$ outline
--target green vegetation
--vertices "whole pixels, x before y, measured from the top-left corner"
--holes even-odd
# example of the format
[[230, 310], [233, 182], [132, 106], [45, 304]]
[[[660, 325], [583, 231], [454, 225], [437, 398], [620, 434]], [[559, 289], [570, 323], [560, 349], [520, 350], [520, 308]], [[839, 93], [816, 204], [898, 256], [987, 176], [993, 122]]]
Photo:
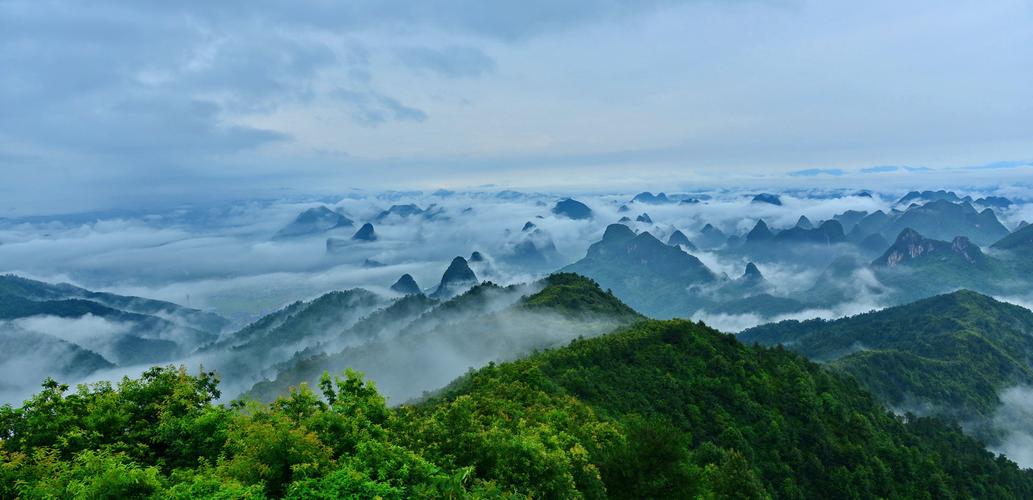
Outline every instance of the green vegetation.
[[391, 409], [373, 385], [352, 371], [335, 380], [324, 375], [315, 393], [305, 385], [267, 405], [253, 403], [213, 404], [219, 395], [214, 374], [187, 375], [181, 368], [153, 368], [138, 380], [82, 386], [72, 392], [52, 380], [20, 408], [0, 408], [0, 497], [339, 498], [820, 498], [1028, 498], [1033, 496], [1033, 474], [991, 454], [956, 429], [930, 419], [897, 417], [887, 412], [853, 382], [782, 349], [752, 348], [705, 326], [682, 321], [643, 321], [621, 331], [474, 371], [418, 404]]
[[[482, 366], [492, 361], [513, 359], [540, 349], [561, 345], [579, 336], [596, 336], [640, 319], [638, 314], [589, 279], [573, 274], [554, 274], [533, 286], [515, 285], [504, 288], [487, 281], [441, 304], [422, 295], [410, 295], [372, 314], [341, 334], [341, 338], [365, 338], [367, 342], [336, 349], [325, 346], [300, 352], [278, 365], [276, 377], [254, 384], [248, 395], [268, 402], [303, 382], [315, 384], [323, 372], [335, 372], [346, 366], [361, 370], [378, 380], [381, 390], [395, 401], [403, 401], [445, 385], [469, 367]], [[537, 292], [524, 295], [540, 287]]]
[[601, 286], [612, 290], [618, 297], [636, 310], [651, 317], [664, 318], [690, 315], [709, 301], [698, 294], [687, 292], [692, 287], [715, 284], [718, 279], [700, 260], [678, 248], [663, 243], [646, 231], [636, 235], [630, 228], [621, 224], [611, 224], [605, 231], [602, 240], [591, 245], [584, 258], [566, 267], [562, 270], [587, 276], [598, 282]]
[[618, 299], [610, 292], [603, 292], [593, 280], [573, 273], [556, 273], [549, 276], [542, 281], [544, 288], [539, 292], [523, 299], [523, 306], [528, 310], [550, 310], [576, 316], [591, 315], [604, 315], [614, 317], [633, 319], [642, 318], [639, 314]]
[[1033, 339], [1028, 334], [1033, 328], [1033, 313], [1023, 308], [998, 301], [971, 291], [959, 291], [918, 301], [914, 303], [836, 320], [784, 321], [747, 330], [740, 334], [740, 340], [768, 345], [781, 344], [812, 359], [829, 362], [831, 366], [855, 376], [860, 383], [888, 404], [899, 407], [914, 404], [929, 406], [936, 413], [962, 421], [989, 418], [999, 404], [998, 391], [1012, 385], [1033, 383], [1033, 371], [1027, 361], [1033, 357]]

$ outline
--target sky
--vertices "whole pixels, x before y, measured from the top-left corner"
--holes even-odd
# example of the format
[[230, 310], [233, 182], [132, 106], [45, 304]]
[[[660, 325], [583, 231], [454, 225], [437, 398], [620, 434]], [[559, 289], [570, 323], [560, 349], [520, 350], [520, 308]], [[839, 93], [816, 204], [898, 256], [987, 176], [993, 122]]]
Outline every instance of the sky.
[[197, 1], [96, 1], [0, 0], [0, 217], [301, 193], [341, 194], [353, 189], [415, 189], [493, 187], [564, 189], [633, 185], [647, 187], [807, 182], [839, 184], [908, 182], [921, 172], [960, 172], [962, 180], [1001, 183], [1030, 176], [1033, 150], [1033, 2], [1027, 0], [906, 2], [526, 0], [409, 2], [397, 0]]

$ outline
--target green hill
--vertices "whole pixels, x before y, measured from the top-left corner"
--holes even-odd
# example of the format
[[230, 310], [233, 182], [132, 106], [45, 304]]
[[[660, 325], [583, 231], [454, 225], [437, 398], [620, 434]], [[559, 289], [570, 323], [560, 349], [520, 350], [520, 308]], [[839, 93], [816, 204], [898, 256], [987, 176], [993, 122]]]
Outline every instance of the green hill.
[[1033, 473], [990, 453], [956, 429], [931, 419], [893, 416], [850, 380], [784, 350], [750, 347], [702, 325], [678, 321], [643, 321], [609, 335], [572, 342], [569, 346], [470, 372], [433, 397], [416, 405], [390, 409], [374, 387], [352, 372], [339, 379], [322, 378], [319, 395], [304, 387], [266, 406], [254, 404], [214, 405], [219, 393], [212, 373], [192, 377], [172, 368], [154, 368], [138, 380], [124, 380], [115, 388], [103, 383], [70, 393], [53, 381], [21, 408], [0, 408], [0, 497], [82, 497], [361, 498], [1024, 498], [1033, 497]]
[[550, 275], [536, 285], [500, 287], [487, 281], [448, 301], [438, 303], [421, 295], [407, 297], [371, 315], [339, 335], [351, 338], [363, 337], [367, 341], [340, 346], [318, 345], [297, 353], [288, 360], [275, 366], [275, 375], [254, 385], [248, 395], [268, 402], [304, 382], [314, 384], [325, 371], [335, 372], [346, 366], [361, 370], [377, 383], [392, 402], [401, 402], [442, 386], [472, 367], [477, 367], [499, 359], [512, 359], [536, 350], [555, 346], [581, 336], [596, 336], [642, 317], [589, 279], [570, 273]]
[[652, 317], [686, 316], [699, 309], [707, 300], [689, 293], [689, 287], [714, 284], [719, 280], [700, 260], [677, 247], [665, 244], [647, 232], [636, 234], [629, 228], [621, 224], [612, 224], [607, 227], [601, 240], [590, 246], [585, 257], [561, 270], [591, 277], [604, 288], [612, 290], [614, 294], [637, 311]]
[[999, 404], [998, 391], [1014, 385], [1033, 383], [1033, 338], [1029, 334], [1033, 329], [1033, 312], [971, 291], [957, 291], [908, 304], [837, 320], [785, 321], [753, 328], [740, 333], [740, 340], [765, 345], [781, 344], [812, 359], [829, 362], [832, 367], [854, 375], [860, 383], [888, 404], [900, 407], [917, 404], [929, 406], [937, 413], [962, 421], [989, 418]]
[[991, 248], [999, 250], [1014, 251], [1033, 249], [1033, 225], [1027, 225], [1002, 238], [993, 244]]

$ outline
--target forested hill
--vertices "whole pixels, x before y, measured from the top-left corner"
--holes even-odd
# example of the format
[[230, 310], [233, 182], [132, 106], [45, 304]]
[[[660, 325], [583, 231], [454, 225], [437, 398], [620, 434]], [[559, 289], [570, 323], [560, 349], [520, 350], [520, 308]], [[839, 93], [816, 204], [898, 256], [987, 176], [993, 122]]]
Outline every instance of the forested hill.
[[1033, 498], [1033, 473], [993, 455], [958, 430], [929, 419], [903, 419], [890, 414], [854, 382], [782, 349], [750, 347], [703, 325], [676, 321], [644, 321], [607, 335], [471, 372], [420, 404], [390, 409], [372, 385], [352, 373], [335, 382], [324, 376], [319, 395], [305, 387], [268, 405], [251, 404], [213, 405], [218, 393], [212, 374], [193, 377], [173, 368], [153, 369], [140, 380], [123, 380], [116, 389], [104, 383], [72, 392], [53, 382], [21, 408], [0, 409], [0, 496], [224, 498], [606, 498]]
[[740, 340], [768, 345], [781, 344], [810, 358], [830, 362], [831, 366], [852, 374], [867, 388], [890, 405], [898, 406], [910, 401], [920, 403], [940, 414], [962, 421], [988, 418], [999, 405], [998, 391], [1017, 384], [1033, 384], [1033, 336], [1033, 312], [974, 292], [963, 290], [922, 300], [913, 303], [836, 320], [784, 321], [747, 330], [738, 335]]

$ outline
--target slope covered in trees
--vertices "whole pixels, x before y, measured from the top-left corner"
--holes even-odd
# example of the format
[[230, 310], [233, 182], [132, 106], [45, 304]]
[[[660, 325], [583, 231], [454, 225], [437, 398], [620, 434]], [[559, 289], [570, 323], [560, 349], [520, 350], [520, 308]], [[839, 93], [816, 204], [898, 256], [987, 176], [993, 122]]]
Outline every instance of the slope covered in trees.
[[485, 282], [454, 298], [439, 303], [422, 295], [409, 296], [361, 320], [338, 336], [368, 338], [367, 342], [351, 344], [342, 349], [319, 345], [300, 352], [275, 367], [276, 375], [254, 385], [248, 394], [267, 402], [302, 382], [316, 383], [324, 371], [336, 372], [345, 366], [359, 369], [378, 382], [384, 394], [397, 403], [443, 386], [470, 367], [480, 367], [492, 360], [513, 359], [539, 349], [561, 345], [576, 337], [602, 334], [641, 318], [637, 313], [589, 279], [569, 273], [559, 273], [533, 284], [504, 287]]
[[935, 420], [897, 417], [885, 411], [852, 381], [784, 350], [749, 347], [704, 325], [675, 321], [644, 321], [617, 332], [469, 373], [432, 397], [412, 406], [390, 409], [374, 387], [352, 372], [336, 381], [323, 377], [318, 394], [304, 386], [266, 406], [255, 403], [213, 404], [219, 394], [213, 373], [193, 377], [173, 368], [154, 368], [138, 380], [124, 380], [116, 387], [102, 383], [72, 391], [52, 381], [22, 407], [0, 409], [0, 497], [65, 496], [260, 498], [264, 497], [503, 498], [694, 498], [912, 497], [923, 498], [1029, 498], [1033, 493], [1033, 474], [984, 450], [978, 443]]
[[1000, 390], [1018, 384], [1033, 384], [1033, 338], [1029, 334], [1033, 329], [1033, 313], [1021, 307], [1001, 302], [974, 292], [963, 290], [895, 307], [831, 321], [817, 319], [800, 322], [792, 320], [752, 328], [741, 333], [739, 340], [767, 345], [781, 344], [812, 359], [826, 361], [833, 367], [854, 375], [860, 383], [890, 405], [899, 407], [915, 402], [931, 408], [936, 412], [963, 421], [989, 418], [1000, 403], [998, 396]]

